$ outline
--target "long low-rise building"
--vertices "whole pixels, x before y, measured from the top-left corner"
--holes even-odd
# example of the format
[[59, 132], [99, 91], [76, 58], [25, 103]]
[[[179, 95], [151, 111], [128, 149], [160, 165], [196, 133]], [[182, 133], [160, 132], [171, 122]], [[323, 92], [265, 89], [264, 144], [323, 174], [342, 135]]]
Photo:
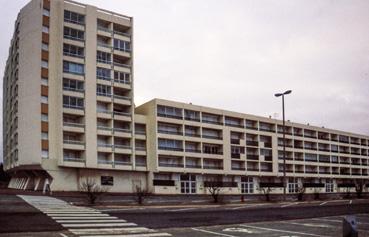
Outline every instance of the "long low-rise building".
[[[134, 106], [133, 41], [133, 18], [69, 0], [33, 0], [19, 12], [10, 49], [3, 82], [3, 121], [4, 167], [11, 176], [10, 188], [40, 190], [49, 188], [54, 191], [79, 191], [81, 183], [88, 177], [94, 178], [97, 184], [107, 187], [113, 192], [133, 193], [139, 187], [155, 194], [207, 194], [210, 187], [220, 187], [223, 194], [257, 194], [265, 192], [282, 193], [285, 183], [288, 193], [297, 193], [303, 188], [308, 192], [352, 192], [361, 187], [367, 192], [369, 161], [369, 136], [289, 122], [285, 125], [286, 137], [283, 141], [283, 121], [263, 117], [159, 99], [155, 99], [137, 107]], [[286, 147], [286, 166], [284, 166], [283, 147], [284, 142]], [[284, 170], [287, 178], [284, 183]]]

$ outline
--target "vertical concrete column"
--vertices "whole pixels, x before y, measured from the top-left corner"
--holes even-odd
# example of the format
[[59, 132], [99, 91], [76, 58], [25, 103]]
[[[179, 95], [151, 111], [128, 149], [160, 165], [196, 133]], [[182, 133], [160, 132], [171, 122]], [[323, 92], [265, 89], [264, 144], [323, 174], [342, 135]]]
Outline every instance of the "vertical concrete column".
[[276, 134], [273, 134], [272, 137], [272, 162], [273, 170], [273, 174], [276, 175], [278, 174], [278, 139]]
[[85, 61], [85, 123], [86, 125], [85, 130], [86, 152], [85, 150], [86, 158], [86, 166], [91, 168], [97, 166], [97, 139], [96, 102], [96, 65], [97, 43], [97, 8], [92, 6], [86, 6], [86, 19], [85, 36], [86, 40], [85, 43], [85, 50], [86, 54]]
[[231, 171], [231, 150], [230, 135], [230, 131], [231, 131], [229, 127], [224, 127], [222, 133], [223, 131], [223, 164], [224, 170], [227, 174], [228, 173]]

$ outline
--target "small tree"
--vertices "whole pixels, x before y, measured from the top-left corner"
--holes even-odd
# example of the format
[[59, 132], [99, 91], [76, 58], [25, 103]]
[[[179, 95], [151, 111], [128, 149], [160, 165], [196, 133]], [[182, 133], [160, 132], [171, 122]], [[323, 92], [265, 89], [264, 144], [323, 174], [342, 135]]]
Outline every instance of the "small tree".
[[149, 195], [150, 194], [147, 189], [144, 189], [137, 185], [136, 186], [135, 188], [136, 200], [139, 205], [142, 205], [145, 197]]
[[347, 199], [351, 197], [351, 190], [350, 192], [351, 187], [346, 187], [345, 198]]
[[314, 188], [314, 200], [319, 200], [320, 198], [320, 188]]
[[88, 177], [81, 182], [80, 187], [80, 191], [84, 193], [85, 193], [88, 203], [88, 204], [93, 205], [94, 205], [99, 197], [108, 191], [108, 189], [103, 187], [102, 187], [96, 183], [95, 179]]
[[357, 198], [361, 198], [362, 197], [363, 189], [363, 183], [360, 181], [355, 184], [355, 189]]
[[219, 182], [208, 182], [207, 185], [207, 189], [208, 191], [211, 195], [213, 199], [214, 204], [215, 203], [218, 203], [219, 199], [220, 191], [221, 191], [221, 187]]
[[297, 193], [297, 197], [298, 201], [303, 201], [303, 197], [305, 193], [306, 189], [304, 186], [299, 186], [301, 187], [298, 187]]
[[270, 194], [272, 190], [272, 188], [270, 187], [260, 187], [260, 189], [263, 193], [267, 202], [271, 201], [270, 200]]

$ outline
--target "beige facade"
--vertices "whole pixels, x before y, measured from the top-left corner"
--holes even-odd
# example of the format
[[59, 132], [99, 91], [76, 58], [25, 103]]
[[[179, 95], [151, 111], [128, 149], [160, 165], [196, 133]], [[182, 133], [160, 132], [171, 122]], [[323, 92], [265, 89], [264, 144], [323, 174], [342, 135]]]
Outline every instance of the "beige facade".
[[[33, 0], [19, 12], [4, 76], [3, 124], [4, 130], [4, 166], [12, 176], [10, 188], [41, 190], [48, 186], [55, 191], [78, 191], [81, 183], [87, 176], [96, 179], [97, 183], [108, 187], [111, 192], [134, 192], [137, 185], [151, 192], [163, 194], [178, 194], [182, 193], [201, 194], [207, 193], [208, 186], [221, 186], [224, 194], [259, 193], [271, 186], [274, 193], [281, 193], [283, 185], [282, 123], [278, 120], [164, 100], [155, 99], [134, 109], [133, 42], [133, 18], [68, 0]], [[304, 186], [308, 192], [336, 192], [353, 191], [358, 184], [367, 184], [369, 172], [369, 137], [334, 130], [287, 122], [286, 132], [288, 192], [296, 192], [298, 188]]]

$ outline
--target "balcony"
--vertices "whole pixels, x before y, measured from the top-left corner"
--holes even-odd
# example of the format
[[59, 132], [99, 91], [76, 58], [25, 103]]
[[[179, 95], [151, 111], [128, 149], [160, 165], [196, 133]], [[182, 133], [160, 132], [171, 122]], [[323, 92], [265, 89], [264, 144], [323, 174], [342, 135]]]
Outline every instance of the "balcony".
[[200, 149], [192, 148], [187, 148], [186, 147], [185, 152], [197, 153], [201, 153], [201, 150]]
[[210, 135], [204, 135], [203, 133], [202, 138], [212, 139], [221, 140], [224, 138], [218, 136]]
[[179, 152], [183, 152], [183, 148], [177, 147], [172, 147], [158, 146], [159, 151], [160, 150], [175, 151]]
[[184, 134], [180, 131], [166, 130], [161, 129], [157, 131], [159, 132], [157, 133], [166, 134], [174, 135], [178, 135], [182, 136]]
[[157, 115], [157, 116], [162, 117], [168, 118], [181, 119], [182, 121], [183, 117], [184, 116], [177, 114], [172, 114], [162, 113], [158, 112]]
[[159, 166], [162, 167], [169, 167], [180, 168], [184, 168], [184, 167], [183, 163], [171, 163], [163, 162], [159, 162]]
[[85, 159], [80, 157], [63, 157], [63, 161], [68, 162], [77, 162], [84, 163], [85, 161]]
[[246, 141], [246, 145], [249, 146], [253, 146], [257, 147], [258, 145], [258, 141]]

